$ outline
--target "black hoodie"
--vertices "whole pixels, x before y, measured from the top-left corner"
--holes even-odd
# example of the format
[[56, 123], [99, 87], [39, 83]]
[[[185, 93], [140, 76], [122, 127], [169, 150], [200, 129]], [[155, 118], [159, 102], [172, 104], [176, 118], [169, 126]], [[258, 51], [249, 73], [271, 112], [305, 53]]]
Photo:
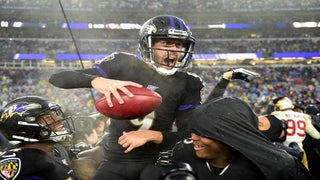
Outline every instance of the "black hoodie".
[[268, 180], [295, 180], [302, 179], [306, 180], [313, 179], [311, 176], [301, 163], [284, 151], [277, 147], [260, 132], [258, 128], [258, 118], [246, 102], [234, 97], [222, 97], [207, 102], [198, 107], [194, 112], [190, 121], [191, 123], [192, 131], [201, 136], [222, 142], [239, 152], [257, 166]]

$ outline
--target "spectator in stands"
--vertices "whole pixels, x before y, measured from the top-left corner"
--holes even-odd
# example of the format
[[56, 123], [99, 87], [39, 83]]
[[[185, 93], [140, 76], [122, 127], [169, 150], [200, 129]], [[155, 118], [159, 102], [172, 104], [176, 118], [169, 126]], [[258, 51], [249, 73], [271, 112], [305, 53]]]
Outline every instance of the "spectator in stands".
[[[313, 9], [318, 6], [317, 1], [308, 0], [292, 1], [268, 1], [258, 0], [254, 1], [232, 0], [217, 0], [213, 2], [204, 0], [190, 1], [169, 1], [165, 0], [151, 1], [138, 0], [132, 1], [114, 1], [96, 0], [94, 4], [86, 1], [65, 1], [62, 3], [65, 7], [74, 11], [92, 10], [97, 11], [101, 11], [105, 9], [120, 10], [127, 10], [143, 12], [156, 11], [161, 11], [164, 6], [171, 10], [179, 9], [181, 11], [188, 11], [192, 10], [199, 11], [208, 11], [217, 10], [225, 12], [234, 11], [262, 11], [273, 10], [276, 8], [280, 11], [286, 11], [294, 9], [304, 9], [309, 8]], [[59, 10], [59, 3], [49, 0], [43, 0], [39, 3], [35, 3], [34, 1], [9, 0], [5, 1], [0, 1], [0, 5], [5, 8], [15, 9], [19, 8], [20, 9], [26, 8], [24, 9], [37, 9], [41, 8], [44, 9], [48, 9]]]

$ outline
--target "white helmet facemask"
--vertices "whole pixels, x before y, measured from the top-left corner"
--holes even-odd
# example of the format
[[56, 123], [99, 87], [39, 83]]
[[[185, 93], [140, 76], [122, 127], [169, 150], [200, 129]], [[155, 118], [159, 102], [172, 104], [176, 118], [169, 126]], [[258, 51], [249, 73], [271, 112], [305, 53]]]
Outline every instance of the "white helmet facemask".
[[49, 139], [55, 142], [61, 142], [67, 140], [70, 135], [68, 131], [66, 130], [64, 131], [56, 132], [52, 132], [51, 137], [50, 135]]
[[169, 70], [161, 67], [156, 67], [154, 64], [153, 66], [154, 68], [159, 74], [167, 76], [172, 75], [177, 71], [177, 68], [173, 68]]

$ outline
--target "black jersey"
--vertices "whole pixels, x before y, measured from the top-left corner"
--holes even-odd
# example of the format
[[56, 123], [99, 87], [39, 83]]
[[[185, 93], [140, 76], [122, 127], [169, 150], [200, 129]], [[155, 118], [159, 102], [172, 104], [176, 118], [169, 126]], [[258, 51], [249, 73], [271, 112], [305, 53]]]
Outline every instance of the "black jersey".
[[184, 162], [190, 164], [193, 169], [196, 173], [199, 180], [206, 180], [210, 179], [221, 180], [232, 180], [236, 179], [257, 180], [261, 180], [266, 179], [263, 174], [259, 169], [259, 168], [243, 156], [240, 155], [229, 164], [229, 165], [222, 169], [218, 169], [211, 166], [206, 160], [198, 158], [195, 154], [195, 152], [193, 148], [193, 144], [191, 139], [186, 139], [186, 140], [179, 142], [175, 147], [173, 151], [172, 160], [179, 162]]
[[[166, 138], [166, 133], [170, 134], [171, 129], [175, 121], [179, 130], [183, 131], [187, 129], [188, 124], [185, 120], [189, 111], [201, 103], [201, 91], [203, 84], [199, 77], [190, 73], [177, 71], [174, 75], [167, 76], [161, 75], [154, 70], [150, 65], [133, 55], [124, 53], [114, 53], [90, 69], [65, 72], [56, 74], [50, 77], [50, 82], [54, 85], [63, 88], [80, 88], [91, 87], [91, 80], [97, 76], [101, 76], [112, 79], [131, 81], [138, 83], [153, 90], [161, 95], [162, 99], [162, 104], [153, 112], [144, 117], [138, 119], [126, 120], [111, 120], [108, 138], [106, 145], [106, 155], [108, 159], [117, 160], [132, 160], [142, 161], [156, 157], [160, 149], [160, 145], [148, 143], [143, 146], [136, 148], [129, 153], [125, 154], [122, 146], [118, 144], [118, 138], [122, 135], [123, 131], [145, 130], [149, 129], [164, 132], [164, 139], [163, 144], [168, 142], [171, 146], [170, 138]], [[186, 134], [182, 137], [175, 136], [173, 143], [176, 142], [175, 138], [180, 139], [186, 136]]]
[[74, 173], [70, 166], [65, 159], [56, 157], [37, 149], [27, 148], [19, 149], [13, 149], [6, 152], [0, 156], [0, 179], [26, 179], [49, 180], [58, 180], [75, 179]]

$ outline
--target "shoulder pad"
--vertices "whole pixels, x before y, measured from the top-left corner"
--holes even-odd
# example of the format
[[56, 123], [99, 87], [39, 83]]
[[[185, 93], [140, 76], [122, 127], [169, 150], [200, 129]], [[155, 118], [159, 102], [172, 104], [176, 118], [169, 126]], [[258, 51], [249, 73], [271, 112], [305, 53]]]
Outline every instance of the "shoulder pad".
[[120, 52], [122, 53], [118, 53], [116, 54], [121, 54], [126, 55], [138, 57], [136, 55], [131, 53], [125, 52]]
[[123, 52], [119, 53], [116, 53], [115, 56], [120, 58], [123, 59], [133, 60], [137, 60], [138, 58], [135, 54]]
[[193, 73], [187, 72], [187, 89], [192, 91], [196, 91], [200, 90], [204, 87], [204, 83], [200, 76], [197, 75]]
[[194, 78], [198, 78], [201, 82], [202, 81], [201, 77], [194, 73], [188, 72], [186, 72], [187, 74], [194, 77]]
[[115, 53], [113, 53], [109, 55], [100, 60], [96, 61], [96, 64], [99, 64], [104, 61], [108, 61], [114, 59], [115, 57]]
[[135, 55], [130, 53], [120, 52], [122, 53], [116, 52], [114, 52], [100, 60], [95, 63], [97, 64], [101, 64], [102, 62], [111, 60], [119, 58], [120, 59], [135, 59], [135, 61], [138, 57]]

